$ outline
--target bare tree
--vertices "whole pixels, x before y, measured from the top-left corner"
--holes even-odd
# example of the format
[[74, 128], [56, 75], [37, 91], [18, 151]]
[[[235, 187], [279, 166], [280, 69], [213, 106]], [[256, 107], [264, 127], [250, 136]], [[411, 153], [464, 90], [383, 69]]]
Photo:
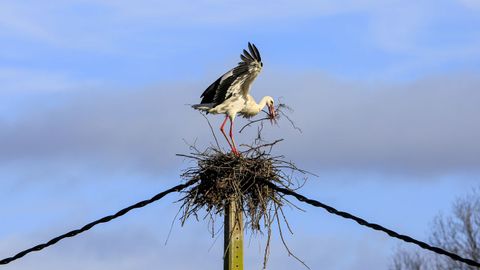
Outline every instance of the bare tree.
[[[431, 234], [429, 239], [431, 244], [437, 246], [466, 258], [470, 258], [476, 261], [480, 260], [480, 189], [475, 189], [465, 196], [457, 199], [454, 203], [452, 209], [452, 213], [448, 215], [439, 215], [434, 219]], [[390, 267], [391, 270], [450, 270], [454, 269], [463, 270], [479, 270], [480, 268], [469, 266], [459, 262], [456, 262], [446, 257], [419, 250], [414, 251], [401, 248], [394, 255]]]
[[424, 257], [417, 252], [409, 252], [403, 249], [399, 249], [393, 258], [392, 263], [390, 269], [395, 270], [422, 270], [427, 269], [426, 267], [426, 263], [427, 263]]

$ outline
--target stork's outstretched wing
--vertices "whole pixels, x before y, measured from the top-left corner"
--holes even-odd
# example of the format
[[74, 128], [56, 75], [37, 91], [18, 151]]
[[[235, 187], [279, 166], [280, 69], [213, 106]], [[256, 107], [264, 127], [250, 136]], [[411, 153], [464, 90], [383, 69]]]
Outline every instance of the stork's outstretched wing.
[[232, 69], [220, 77], [205, 90], [201, 96], [202, 98], [201, 104], [206, 104], [208, 103], [217, 105], [234, 95], [247, 95], [251, 84], [262, 69], [263, 65], [259, 51], [254, 44], [248, 43], [249, 52], [243, 49], [243, 54], [240, 55], [241, 60], [236, 67]]

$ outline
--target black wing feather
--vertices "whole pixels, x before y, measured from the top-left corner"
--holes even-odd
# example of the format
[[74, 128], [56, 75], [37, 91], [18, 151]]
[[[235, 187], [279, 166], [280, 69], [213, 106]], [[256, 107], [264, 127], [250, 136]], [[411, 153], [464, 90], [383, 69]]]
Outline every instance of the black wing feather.
[[257, 61], [261, 62], [261, 56], [257, 48], [253, 43], [252, 45], [257, 58]]
[[[201, 104], [212, 103], [216, 105], [220, 104], [231, 96], [227, 96], [229, 90], [233, 83], [241, 76], [249, 72], [249, 64], [254, 61], [261, 62], [261, 58], [258, 50], [255, 45], [248, 42], [248, 48], [250, 52], [243, 50], [243, 54], [240, 55], [242, 62], [239, 63], [237, 67], [226, 73], [220, 77], [214, 82], [202, 93], [201, 98]], [[233, 73], [230, 76], [224, 77], [231, 72]]]
[[211, 103], [215, 103], [215, 105], [220, 104], [231, 96], [227, 96], [228, 90], [238, 77], [242, 76], [244, 73], [248, 72], [248, 68], [245, 63], [241, 63], [232, 70], [232, 74], [225, 78], [223, 77], [231, 71], [226, 73], [220, 77], [205, 90], [201, 97], [203, 98], [200, 104]]
[[213, 103], [214, 102], [214, 98], [222, 77], [220, 77], [214, 82], [205, 90], [201, 96], [202, 99], [201, 104], [209, 103]]
[[243, 54], [248, 58], [249, 58], [249, 61], [254, 61], [254, 58], [249, 54], [250, 53], [245, 50], [243, 50]]
[[227, 96], [228, 91], [230, 87], [237, 78], [238, 76], [233, 75], [224, 79], [221, 83], [217, 89], [217, 93], [214, 102], [217, 105], [222, 103], [231, 96]]
[[245, 62], [249, 62], [250, 60], [242, 54], [240, 56], [241, 60]]
[[255, 60], [258, 60], [259, 57], [253, 47], [251, 43], [249, 41], [248, 46], [249, 50], [251, 55], [253, 56]]

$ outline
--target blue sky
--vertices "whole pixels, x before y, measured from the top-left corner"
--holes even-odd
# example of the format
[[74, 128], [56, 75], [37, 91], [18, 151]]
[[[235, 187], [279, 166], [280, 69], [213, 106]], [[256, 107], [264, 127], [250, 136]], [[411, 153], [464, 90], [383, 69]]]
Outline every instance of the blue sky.
[[[280, 97], [295, 110], [291, 116], [303, 130], [302, 135], [283, 122], [265, 131], [268, 138], [286, 138], [276, 150], [320, 177], [311, 179], [301, 193], [426, 241], [430, 222], [440, 211], [447, 212], [453, 200], [478, 185], [480, 178], [479, 116], [480, 54], [480, 2], [473, 0], [443, 1], [261, 1], [105, 1], [101, 0], [63, 1], [0, 1], [0, 182], [0, 202], [3, 217], [0, 229], [0, 257], [5, 257], [156, 193], [179, 182], [179, 173], [189, 164], [174, 154], [189, 152], [184, 140], [205, 147], [212, 141], [208, 127], [202, 117], [185, 105], [198, 102], [200, 93], [220, 75], [238, 62], [241, 50], [252, 40], [260, 50], [265, 66], [251, 93], [258, 99], [265, 95]], [[168, 244], [164, 244], [178, 205], [173, 203], [179, 196], [171, 196], [158, 203], [9, 265], [5, 269], [146, 269], [162, 265], [167, 269], [210, 269], [221, 265], [222, 240], [210, 239], [206, 222], [190, 222], [184, 227], [175, 226]], [[306, 207], [307, 213], [287, 211], [296, 234], [287, 238], [293, 250], [314, 269], [387, 269], [390, 257], [399, 242], [313, 208]], [[297, 269], [302, 266], [289, 257], [276, 237], [273, 242], [270, 269]], [[247, 250], [247, 267], [261, 268], [261, 236], [255, 236]], [[250, 142], [253, 134], [237, 134], [238, 142]], [[211, 116], [211, 122], [218, 126], [221, 117]]]

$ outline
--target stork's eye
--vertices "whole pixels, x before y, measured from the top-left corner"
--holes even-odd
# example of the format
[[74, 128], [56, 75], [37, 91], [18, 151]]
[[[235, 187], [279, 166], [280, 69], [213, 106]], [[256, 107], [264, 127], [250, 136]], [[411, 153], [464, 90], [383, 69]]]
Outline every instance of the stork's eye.
[[261, 67], [263, 67], [263, 62], [260, 63]]

